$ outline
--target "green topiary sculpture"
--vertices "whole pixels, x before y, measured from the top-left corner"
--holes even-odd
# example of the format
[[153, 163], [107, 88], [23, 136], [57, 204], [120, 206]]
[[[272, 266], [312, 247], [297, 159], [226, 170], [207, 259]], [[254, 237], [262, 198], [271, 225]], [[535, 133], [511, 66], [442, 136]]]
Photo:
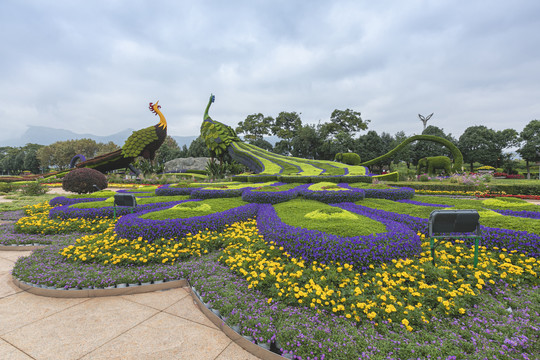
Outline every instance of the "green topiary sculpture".
[[453, 172], [459, 172], [463, 171], [463, 156], [461, 152], [453, 143], [446, 139], [437, 136], [429, 135], [415, 135], [405, 140], [400, 144], [389, 152], [388, 153], [371, 160], [361, 163], [362, 166], [367, 166], [372, 165], [393, 156], [398, 152], [405, 146], [410, 143], [418, 140], [422, 140], [436, 142], [445, 146], [449, 149], [452, 154], [453, 160], [453, 166], [451, 170]]
[[204, 115], [204, 119], [201, 128], [201, 135], [213, 156], [215, 156], [221, 159], [227, 150], [228, 146], [235, 141], [241, 141], [234, 130], [230, 127], [212, 119], [208, 113], [211, 105], [215, 100], [215, 96], [211, 95], [206, 109]]
[[452, 173], [451, 164], [451, 159], [445, 156], [436, 156], [434, 157], [424, 157], [418, 161], [417, 171], [417, 175], [426, 172], [430, 175], [435, 174], [435, 170], [441, 169], [445, 170], [446, 174], [449, 175]]

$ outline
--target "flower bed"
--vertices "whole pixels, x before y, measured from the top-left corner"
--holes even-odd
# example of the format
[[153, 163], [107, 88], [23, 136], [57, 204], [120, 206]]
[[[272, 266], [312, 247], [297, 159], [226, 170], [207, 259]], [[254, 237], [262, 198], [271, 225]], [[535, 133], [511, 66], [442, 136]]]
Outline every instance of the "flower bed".
[[260, 234], [264, 237], [265, 241], [274, 243], [278, 246], [284, 248], [286, 252], [297, 258], [301, 258], [308, 261], [317, 261], [327, 263], [332, 261], [345, 262], [363, 267], [401, 257], [413, 256], [419, 252], [419, 239], [415, 232], [395, 222], [379, 217], [374, 217], [366, 211], [358, 214], [370, 217], [387, 225], [388, 232], [374, 235], [343, 238], [318, 231], [299, 228], [288, 225], [282, 222], [271, 205], [264, 204], [260, 206], [257, 218], [257, 224]]
[[134, 208], [129, 207], [111, 206], [96, 208], [76, 208], [65, 205], [53, 208], [49, 213], [49, 218], [54, 219], [69, 219], [82, 218], [86, 219], [105, 218], [112, 218], [115, 211], [117, 216], [122, 216], [134, 213], [136, 214], [150, 210], [158, 209], [172, 206], [188, 200], [179, 200], [181, 201], [162, 202], [138, 205]]
[[407, 187], [392, 189], [370, 189], [368, 188], [364, 189], [366, 198], [376, 198], [392, 200], [396, 201], [397, 200], [410, 199], [415, 195], [415, 190]]
[[222, 190], [200, 189], [195, 190], [189, 195], [193, 199], [200, 199], [223, 198], [228, 198], [237, 197], [241, 196], [245, 188], [240, 189], [230, 189]]
[[296, 198], [298, 194], [298, 190], [295, 188], [287, 190], [281, 191], [270, 191], [266, 192], [255, 189], [247, 189], [242, 192], [242, 200], [247, 202], [254, 203], [263, 203], [274, 204], [287, 201]]
[[[111, 232], [113, 221], [107, 220], [109, 233], [84, 236], [76, 243], [66, 240], [18, 260], [12, 274], [17, 278], [36, 285], [67, 289], [92, 287], [100, 288], [123, 283], [140, 283], [187, 278], [198, 291], [206, 304], [219, 311], [226, 324], [237, 325], [239, 333], [299, 359], [418, 358], [441, 357], [480, 358], [486, 357], [533, 358], [538, 351], [537, 337], [539, 305], [534, 295], [538, 292], [540, 261], [519, 254], [523, 250], [538, 258], [538, 241], [528, 233], [481, 227], [485, 234], [480, 251], [478, 270], [472, 268], [473, 250], [462, 241], [449, 242], [436, 249], [437, 266], [431, 266], [428, 242], [419, 243], [425, 236], [414, 233], [411, 229], [427, 229], [427, 219], [342, 202], [336, 206], [383, 222], [401, 234], [411, 234], [409, 245], [419, 244], [408, 253], [398, 248], [406, 259], [378, 261], [376, 250], [365, 254], [366, 264], [346, 262], [348, 257], [332, 261], [332, 251], [344, 254], [358, 246], [371, 246], [377, 249], [375, 244], [350, 243], [350, 239], [334, 239], [325, 233], [320, 240], [307, 236], [303, 230], [282, 231], [282, 224], [265, 220], [262, 211], [257, 215], [257, 223], [251, 221], [236, 223], [220, 232], [193, 232], [170, 239], [147, 242], [145, 236], [151, 232], [142, 232], [129, 240]], [[36, 228], [44, 229], [50, 227], [47, 216], [37, 217], [36, 210], [49, 212], [48, 207], [38, 206], [28, 214], [35, 217]], [[255, 224], [275, 233], [284, 242], [278, 243], [266, 237]], [[254, 217], [258, 207], [267, 210], [271, 205], [249, 204], [232, 210], [250, 208]], [[69, 222], [88, 223], [88, 230], [96, 225], [98, 220], [77, 219]], [[319, 260], [302, 260], [302, 247]], [[149, 227], [158, 235], [166, 219]], [[392, 255], [391, 247], [379, 243], [382, 250]], [[365, 200], [364, 202], [395, 204], [385, 200]], [[199, 229], [208, 224], [207, 219], [201, 219]], [[209, 256], [207, 251], [225, 249]], [[504, 251], [499, 244], [511, 243]], [[411, 206], [426, 205], [403, 201]], [[118, 222], [134, 216], [123, 216]], [[195, 258], [183, 262], [188, 255]], [[291, 237], [287, 243], [282, 235]], [[361, 237], [365, 243], [371, 237]], [[240, 218], [249, 211], [241, 211]], [[230, 216], [225, 223], [235, 220]]]
[[89, 202], [104, 201], [108, 199], [104, 197], [102, 198], [69, 198], [62, 196], [58, 197], [55, 197], [49, 201], [49, 205], [54, 206], [61, 205], [65, 205], [67, 206], [79, 203], [85, 202]]
[[406, 199], [401, 199], [403, 200], [396, 200], [396, 202], [404, 203], [409, 204], [421, 206], [436, 207], [443, 207], [441, 208], [449, 207], [453, 207], [453, 205], [436, 204], [430, 203], [426, 203], [418, 201]]
[[[540, 236], [526, 231], [519, 231], [481, 226], [482, 235], [480, 244], [488, 249], [504, 248], [510, 251], [516, 251], [536, 258], [540, 257]], [[352, 212], [363, 214], [366, 212], [379, 216], [383, 218], [399, 222], [414, 230], [424, 234], [428, 233], [428, 219], [420, 218], [408, 215], [382, 210], [374, 209], [364, 206], [350, 203], [352, 204], [338, 204], [338, 206]], [[473, 243], [473, 239], [468, 239], [464, 242], [470, 247]]]
[[61, 234], [43, 235], [20, 233], [16, 232], [14, 224], [6, 224], [4, 225], [0, 225], [0, 245], [7, 246], [43, 245], [47, 245], [71, 239], [75, 239], [81, 236], [81, 233]]
[[501, 210], [496, 209], [492, 210], [503, 215], [520, 217], [527, 218], [536, 219], [540, 219], [540, 212], [522, 210], [524, 211], [506, 210]]
[[350, 188], [342, 188], [342, 190], [324, 190], [312, 191], [306, 187], [298, 190], [298, 194], [304, 198], [318, 201], [326, 203], [330, 203], [351, 202], [358, 201], [364, 199], [365, 195], [364, 189]]
[[190, 195], [193, 191], [198, 190], [202, 189], [201, 188], [193, 187], [185, 186], [187, 187], [171, 187], [170, 184], [167, 184], [157, 188], [155, 191], [156, 196], [171, 196], [186, 195]]
[[136, 214], [132, 214], [124, 216], [118, 220], [115, 230], [118, 236], [130, 239], [134, 239], [140, 237], [150, 242], [160, 238], [170, 239], [172, 238], [179, 239], [202, 230], [215, 231], [223, 229], [227, 225], [239, 221], [244, 221], [256, 215], [258, 207], [258, 204], [249, 204], [222, 212], [204, 216], [181, 219], [157, 220], [143, 219], [139, 216], [154, 210], [146, 210]]

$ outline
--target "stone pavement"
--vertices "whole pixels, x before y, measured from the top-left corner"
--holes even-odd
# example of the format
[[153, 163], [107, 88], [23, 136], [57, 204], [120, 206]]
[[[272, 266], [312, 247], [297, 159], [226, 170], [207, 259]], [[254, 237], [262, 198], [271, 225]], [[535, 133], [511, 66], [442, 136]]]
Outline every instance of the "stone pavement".
[[193, 301], [187, 288], [182, 288], [141, 294], [112, 297], [69, 299], [42, 297], [25, 292], [13, 284], [10, 273], [17, 257], [30, 255], [30, 251], [0, 251], [0, 359], [18, 360], [39, 359], [79, 359], [83, 360], [100, 359], [133, 359], [254, 360], [258, 359], [232, 341], [201, 313]]

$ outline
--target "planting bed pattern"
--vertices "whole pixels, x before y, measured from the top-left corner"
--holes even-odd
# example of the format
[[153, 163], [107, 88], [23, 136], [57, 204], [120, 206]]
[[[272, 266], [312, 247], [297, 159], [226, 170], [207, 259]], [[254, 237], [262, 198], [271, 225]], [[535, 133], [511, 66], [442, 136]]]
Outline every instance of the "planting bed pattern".
[[[117, 209], [118, 219], [112, 217], [111, 193], [103, 191], [89, 196], [60, 197], [26, 209], [24, 215], [13, 225], [5, 225], [0, 229], [4, 243], [24, 244], [38, 242], [49, 246], [17, 261], [13, 271], [15, 279], [31, 286], [53, 289], [100, 289], [187, 279], [204, 305], [246, 339], [287, 358], [302, 359], [506, 358], [532, 359], [540, 353], [540, 291], [540, 224], [538, 207], [519, 199], [463, 200], [437, 196], [415, 196], [414, 189], [355, 183], [316, 182], [306, 183], [268, 181], [256, 183], [172, 184], [142, 191], [126, 190], [137, 197], [138, 206], [133, 213], [126, 209]], [[482, 236], [478, 267], [473, 266], [474, 251], [469, 240], [446, 241], [436, 249], [437, 265], [432, 265], [427, 238], [427, 219], [432, 210], [474, 208], [481, 214]], [[296, 161], [287, 164], [305, 169], [323, 165]], [[13, 219], [24, 214], [5, 214]]]

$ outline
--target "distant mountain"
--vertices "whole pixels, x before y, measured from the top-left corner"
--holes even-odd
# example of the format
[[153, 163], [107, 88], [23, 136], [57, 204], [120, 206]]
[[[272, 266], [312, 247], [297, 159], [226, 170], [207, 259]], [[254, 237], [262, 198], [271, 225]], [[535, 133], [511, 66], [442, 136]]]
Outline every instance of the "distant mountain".
[[[0, 141], [0, 146], [6, 146], [21, 147], [29, 143], [44, 145], [49, 145], [55, 142], [59, 141], [74, 140], [86, 138], [92, 139], [97, 142], [106, 143], [111, 141], [120, 146], [122, 146], [126, 140], [132, 133], [134, 129], [127, 129], [111, 135], [106, 136], [102, 136], [90, 134], [80, 134], [64, 129], [59, 129], [42, 126], [28, 126], [28, 129], [18, 138]], [[180, 136], [170, 135], [176, 141], [181, 148], [185, 144], [188, 148], [192, 141], [196, 139], [199, 136]], [[264, 137], [268, 141], [273, 145], [279, 140], [276, 136]]]
[[[126, 140], [132, 133], [134, 129], [126, 129], [114, 134], [106, 136], [102, 136], [91, 134], [81, 134], [75, 133], [69, 130], [52, 128], [43, 126], [29, 126], [27, 130], [18, 138], [0, 141], [0, 146], [12, 146], [17, 147], [26, 145], [27, 143], [31, 143], [43, 145], [49, 145], [55, 142], [59, 141], [74, 140], [86, 138], [92, 139], [97, 142], [106, 143], [111, 141], [120, 146], [122, 146]], [[181, 148], [184, 144], [189, 147], [189, 146], [196, 136], [177, 136], [171, 135], [177, 142]]]

